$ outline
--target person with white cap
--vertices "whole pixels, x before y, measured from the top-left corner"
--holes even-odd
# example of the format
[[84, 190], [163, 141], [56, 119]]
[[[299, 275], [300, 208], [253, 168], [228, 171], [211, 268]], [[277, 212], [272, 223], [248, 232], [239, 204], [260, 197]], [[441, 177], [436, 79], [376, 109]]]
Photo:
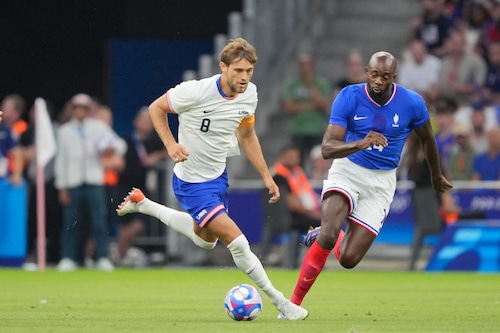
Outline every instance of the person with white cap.
[[[109, 247], [106, 198], [106, 190], [104, 184], [104, 167], [101, 161], [102, 148], [101, 144], [105, 138], [117, 154], [123, 155], [126, 150], [126, 144], [104, 121], [89, 117], [88, 112], [92, 102], [91, 97], [85, 94], [77, 94], [71, 99], [72, 117], [69, 121], [61, 126], [57, 134], [57, 142], [58, 148], [55, 160], [55, 186], [59, 191], [59, 200], [63, 207], [63, 218], [61, 240], [61, 259], [58, 265], [58, 271], [71, 271], [77, 269], [78, 246], [83, 244], [84, 239], [78, 239], [80, 230], [87, 220], [83, 213], [88, 213], [88, 220], [91, 224], [91, 231], [96, 243], [96, 268], [105, 271], [111, 271], [115, 268], [108, 258]], [[110, 136], [117, 139], [109, 141]]]

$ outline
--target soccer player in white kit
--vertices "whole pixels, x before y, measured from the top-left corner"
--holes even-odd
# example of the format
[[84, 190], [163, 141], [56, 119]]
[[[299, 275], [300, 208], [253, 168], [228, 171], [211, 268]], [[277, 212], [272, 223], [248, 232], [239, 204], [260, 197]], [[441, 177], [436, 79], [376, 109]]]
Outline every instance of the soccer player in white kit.
[[[239, 152], [238, 141], [249, 160], [261, 176], [270, 195], [269, 203], [275, 203], [280, 197], [279, 189], [272, 177], [263, 156], [260, 144], [254, 128], [255, 114], [258, 99], [256, 86], [250, 82], [257, 59], [254, 47], [241, 37], [229, 42], [222, 51], [219, 65], [222, 73], [208, 78], [183, 82], [170, 89], [149, 106], [149, 112], [155, 128], [166, 148], [170, 157], [176, 162], [173, 179], [173, 189], [181, 205], [187, 212], [178, 211], [149, 200], [140, 190], [134, 188], [119, 206], [116, 213], [121, 216], [135, 211], [155, 217], [173, 229], [187, 236], [198, 246], [205, 249], [213, 249], [219, 239], [228, 248], [237, 267], [248, 275], [287, 319], [294, 320], [302, 320], [308, 316], [307, 310], [291, 302], [272, 285], [260, 261], [250, 248], [248, 240], [236, 224], [227, 214], [228, 202], [227, 198], [228, 180], [226, 169], [226, 158]], [[179, 115], [178, 143], [176, 142], [168, 125], [166, 113], [175, 113]]]

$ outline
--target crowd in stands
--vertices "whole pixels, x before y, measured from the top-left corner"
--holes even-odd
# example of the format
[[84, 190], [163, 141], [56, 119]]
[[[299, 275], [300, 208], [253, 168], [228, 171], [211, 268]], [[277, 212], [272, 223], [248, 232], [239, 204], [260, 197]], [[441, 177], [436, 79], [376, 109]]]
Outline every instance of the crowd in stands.
[[[158, 191], [154, 184], [145, 179], [154, 173], [159, 161], [166, 158], [167, 154], [153, 127], [146, 108], [141, 108], [133, 121], [133, 132], [125, 138], [119, 137], [113, 130], [113, 110], [86, 94], [81, 93], [71, 97], [58, 114], [49, 106], [49, 116], [54, 119], [52, 124], [58, 151], [44, 169], [46, 229], [46, 259], [49, 264], [56, 265], [60, 271], [71, 271], [81, 265], [111, 272], [115, 266], [132, 266], [136, 264], [129, 254], [134, 250], [134, 240], [141, 233], [145, 220], [139, 216], [118, 219], [115, 212], [116, 205], [127, 193], [133, 184], [145, 190]], [[36, 269], [37, 213], [35, 127], [34, 106], [25, 114], [26, 104], [25, 99], [16, 93], [4, 97], [0, 107], [3, 113], [0, 128], [0, 180], [18, 187], [24, 180], [27, 185], [28, 210], [27, 247], [26, 269]]]

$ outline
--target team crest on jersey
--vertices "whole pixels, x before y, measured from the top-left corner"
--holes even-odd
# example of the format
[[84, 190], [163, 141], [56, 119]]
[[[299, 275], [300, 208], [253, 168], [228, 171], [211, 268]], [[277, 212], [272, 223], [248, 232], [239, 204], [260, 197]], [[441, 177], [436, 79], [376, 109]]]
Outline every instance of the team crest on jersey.
[[399, 127], [399, 115], [397, 114], [395, 114], [393, 118], [393, 122], [392, 127]]
[[244, 110], [240, 110], [239, 113], [239, 115], [248, 116], [249, 114], [249, 112]]

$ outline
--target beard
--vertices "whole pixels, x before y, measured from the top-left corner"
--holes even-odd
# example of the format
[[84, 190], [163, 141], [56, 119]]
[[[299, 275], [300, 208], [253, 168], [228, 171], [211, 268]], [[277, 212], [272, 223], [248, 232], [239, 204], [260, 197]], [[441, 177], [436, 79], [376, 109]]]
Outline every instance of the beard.
[[247, 86], [242, 87], [227, 80], [226, 82], [232, 93], [236, 94], [239, 93], [243, 93], [247, 90], [246, 89]]

